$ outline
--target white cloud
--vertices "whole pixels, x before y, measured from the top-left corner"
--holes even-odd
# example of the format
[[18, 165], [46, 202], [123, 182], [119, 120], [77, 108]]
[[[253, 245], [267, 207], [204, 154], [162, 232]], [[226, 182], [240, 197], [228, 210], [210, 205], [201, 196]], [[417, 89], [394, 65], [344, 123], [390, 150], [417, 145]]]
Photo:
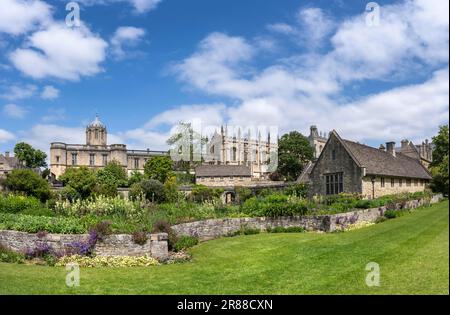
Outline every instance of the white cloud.
[[145, 34], [145, 29], [128, 26], [123, 26], [118, 28], [112, 37], [110, 42], [111, 44], [112, 55], [118, 59], [123, 59], [129, 57], [131, 53], [125, 51], [124, 48], [126, 46], [130, 47], [135, 46], [141, 41]]
[[15, 85], [8, 87], [4, 93], [0, 95], [0, 97], [9, 100], [17, 100], [29, 98], [33, 96], [36, 92], [38, 88], [34, 85], [30, 84], [22, 86], [16, 85]]
[[25, 117], [28, 111], [22, 107], [14, 104], [8, 104], [3, 107], [3, 113], [10, 118], [21, 119]]
[[105, 41], [98, 36], [94, 34], [85, 26], [71, 29], [62, 24], [54, 24], [44, 30], [38, 31], [30, 36], [27, 45], [23, 48], [17, 49], [10, 54], [10, 58], [15, 67], [25, 74], [34, 78], [39, 79], [50, 77], [71, 80], [77, 80], [82, 76], [91, 76], [103, 71], [99, 64], [105, 60], [105, 51], [108, 45]]
[[162, 0], [78, 0], [82, 3], [86, 5], [108, 5], [116, 3], [128, 3], [132, 6], [133, 6], [135, 12], [140, 14], [148, 12], [155, 9]]
[[[282, 133], [293, 129], [308, 132], [309, 125], [318, 124], [325, 129], [342, 131], [344, 136], [358, 140], [399, 139], [405, 137], [416, 139], [432, 135], [439, 124], [448, 122], [448, 10], [439, 9], [441, 2], [416, 0], [396, 5], [383, 6], [380, 27], [366, 26], [364, 14], [348, 18], [339, 23], [332, 22], [320, 11], [313, 9], [301, 10], [299, 16], [300, 22], [293, 26], [286, 24], [269, 25], [269, 30], [289, 34], [307, 26], [313, 30], [315, 20], [325, 20], [311, 37], [320, 43], [331, 38], [329, 51], [320, 54], [300, 52], [277, 60], [264, 68], [259, 68], [251, 61], [258, 56], [258, 48], [245, 38], [216, 33], [207, 36], [200, 44], [196, 52], [173, 67], [179, 79], [204, 93], [229, 97], [235, 103], [227, 108], [225, 119], [231, 124], [243, 125], [254, 124], [280, 125]], [[383, 90], [355, 101], [346, 99], [348, 90], [352, 85], [360, 83], [366, 84], [393, 80], [405, 86]], [[410, 84], [411, 80], [423, 79], [423, 83]]]
[[0, 129], [0, 143], [6, 143], [6, 142], [14, 140], [15, 138], [14, 134], [6, 130], [2, 129]]
[[46, 123], [57, 121], [59, 121], [59, 122], [66, 119], [66, 110], [63, 108], [52, 108], [48, 110], [48, 114], [42, 117], [41, 120]]
[[56, 87], [49, 85], [51, 86], [45, 86], [42, 91], [41, 94], [41, 98], [44, 99], [51, 100], [55, 99], [59, 97], [59, 90], [55, 88]]
[[19, 35], [32, 30], [39, 26], [48, 24], [51, 20], [51, 7], [43, 1], [37, 0], [0, 0], [0, 33], [4, 32], [13, 35]]

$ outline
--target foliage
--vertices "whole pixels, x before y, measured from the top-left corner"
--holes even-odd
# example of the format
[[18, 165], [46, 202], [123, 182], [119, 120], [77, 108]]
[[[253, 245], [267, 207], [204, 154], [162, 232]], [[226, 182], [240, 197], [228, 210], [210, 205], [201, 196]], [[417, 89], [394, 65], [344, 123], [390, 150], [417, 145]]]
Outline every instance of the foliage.
[[249, 188], [237, 186], [236, 185], [235, 190], [236, 195], [238, 203], [242, 203], [244, 202], [252, 197], [253, 197], [253, 193], [251, 189]]
[[175, 202], [181, 199], [182, 197], [182, 193], [180, 193], [178, 187], [177, 180], [175, 176], [172, 176], [168, 178], [164, 184], [164, 197], [165, 201], [170, 202]]
[[80, 198], [85, 199], [89, 197], [93, 194], [96, 183], [96, 177], [95, 172], [84, 166], [77, 168], [70, 168], [66, 169], [65, 173], [59, 178], [66, 187], [71, 187], [71, 192], [75, 191]]
[[212, 188], [202, 185], [195, 185], [192, 189], [191, 193], [189, 196], [190, 201], [199, 202], [212, 201], [221, 197], [223, 190], [224, 189]]
[[389, 219], [392, 219], [397, 217], [397, 211], [393, 210], [387, 210], [384, 214], [385, 217]]
[[177, 252], [185, 250], [194, 246], [198, 244], [198, 239], [194, 237], [188, 236], [181, 236], [176, 242], [174, 246], [174, 250]]
[[109, 196], [113, 196], [117, 195], [117, 188], [127, 186], [128, 182], [127, 179], [127, 175], [125, 170], [119, 162], [113, 160], [106, 165], [103, 169], [99, 170], [96, 174], [96, 183], [97, 185], [96, 190], [97, 194]]
[[45, 201], [49, 199], [51, 195], [50, 188], [48, 182], [32, 170], [20, 169], [16, 169], [7, 175], [5, 182], [5, 186], [9, 191], [17, 193], [21, 193], [25, 194], [29, 196], [33, 196], [41, 200], [41, 201]]
[[277, 171], [270, 173], [269, 178], [272, 181], [281, 181], [283, 180], [283, 176]]
[[152, 179], [146, 179], [141, 182], [140, 185], [142, 192], [142, 193], [146, 200], [153, 202], [151, 203], [157, 202], [157, 203], [165, 201], [164, 186], [160, 181]]
[[289, 181], [292, 181], [297, 179], [301, 173], [305, 165], [314, 158], [314, 152], [307, 138], [297, 131], [294, 131], [284, 135], [279, 141], [278, 158], [278, 172]]
[[12, 250], [6, 246], [4, 244], [0, 243], [0, 262], [11, 263], [17, 263], [21, 264], [24, 263], [25, 257], [25, 255], [21, 253]]
[[435, 192], [443, 193], [446, 196], [448, 196], [449, 188], [449, 129], [448, 125], [443, 125], [445, 126], [441, 126], [439, 132], [437, 136], [433, 137], [434, 150], [433, 151], [433, 160], [430, 168], [433, 178], [430, 184], [430, 188]]
[[45, 167], [47, 166], [46, 160], [47, 156], [43, 151], [35, 149], [30, 145], [24, 142], [20, 142], [15, 145], [14, 152], [15, 156], [21, 161], [25, 163], [26, 167], [30, 168], [34, 168]]
[[183, 185], [190, 185], [195, 183], [195, 175], [188, 172], [183, 172], [181, 173], [176, 173], [176, 175], [177, 183]]
[[169, 249], [174, 249], [175, 245], [178, 240], [178, 239], [175, 233], [168, 222], [164, 220], [160, 220], [154, 223], [152, 233], [167, 233], [168, 235], [168, 243]]
[[23, 196], [11, 194], [4, 196], [0, 194], [0, 212], [7, 213], [22, 213], [26, 212], [27, 214], [31, 214], [37, 212], [49, 210], [44, 208], [44, 206], [37, 198], [33, 197]]
[[191, 123], [187, 122], [180, 122], [177, 127], [177, 132], [170, 137], [167, 141], [167, 144], [173, 147], [173, 149], [179, 158], [176, 158], [177, 162], [187, 162], [191, 165], [200, 162], [202, 158], [201, 155], [202, 150], [202, 146], [206, 144], [208, 140], [206, 137], [202, 137], [197, 131], [195, 131]]
[[296, 184], [288, 186], [284, 191], [285, 194], [290, 196], [294, 196], [302, 198], [307, 198], [309, 188], [307, 184], [299, 183], [301, 184]]
[[173, 163], [170, 157], [161, 156], [151, 158], [147, 161], [144, 167], [144, 173], [146, 178], [159, 181], [159, 182], [164, 183], [169, 177], [173, 175]]
[[262, 217], [272, 217], [289, 216], [302, 215], [306, 214], [308, 209], [306, 200], [296, 197], [287, 196], [279, 193], [275, 193], [263, 198], [254, 197], [247, 200], [242, 206], [242, 212], [246, 214], [251, 216]]
[[17, 214], [12, 214], [0, 213], [0, 229], [21, 231], [31, 233], [36, 233], [44, 230], [50, 233], [67, 234], [78, 234], [85, 233], [87, 229], [80, 221], [74, 218], [54, 217], [46, 217]]
[[139, 257], [129, 256], [102, 257], [99, 256], [95, 257], [90, 257], [78, 255], [72, 256], [65, 256], [59, 259], [55, 266], [63, 267], [70, 263], [75, 263], [82, 267], [88, 268], [107, 267], [117, 268], [122, 267], [143, 267], [156, 266], [160, 263], [155, 259], [149, 256], [143, 256]]
[[251, 228], [245, 225], [241, 225], [239, 229], [239, 230], [236, 231], [229, 234], [227, 235], [230, 237], [232, 237], [242, 235], [253, 235], [260, 234], [261, 231], [259, 229]]
[[144, 174], [138, 171], [133, 171], [129, 177], [128, 180], [128, 186], [130, 187], [141, 182], [145, 178]]
[[148, 240], [147, 233], [140, 231], [139, 232], [135, 232], [132, 234], [132, 238], [134, 243], [142, 246], [146, 244]]
[[266, 231], [269, 233], [303, 233], [306, 231], [303, 227], [299, 227], [291, 226], [293, 227], [288, 227], [276, 226], [278, 227], [270, 228], [272, 227], [267, 227]]

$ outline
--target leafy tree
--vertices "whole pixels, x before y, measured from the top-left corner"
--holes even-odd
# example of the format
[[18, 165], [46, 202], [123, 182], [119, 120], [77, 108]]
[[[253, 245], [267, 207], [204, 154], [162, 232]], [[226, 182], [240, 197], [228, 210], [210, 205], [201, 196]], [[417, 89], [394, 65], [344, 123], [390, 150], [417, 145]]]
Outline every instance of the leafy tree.
[[95, 190], [96, 194], [100, 195], [109, 196], [117, 196], [117, 188], [126, 186], [128, 184], [126, 171], [119, 162], [113, 160], [106, 165], [103, 169], [99, 170], [96, 174], [96, 178], [97, 180]]
[[161, 202], [165, 200], [164, 187], [162, 183], [160, 181], [152, 179], [146, 179], [148, 180], [144, 180], [140, 183], [141, 189], [143, 194], [146, 199], [152, 202]]
[[223, 189], [216, 188], [212, 188], [202, 185], [195, 185], [193, 188], [189, 197], [191, 201], [199, 202], [210, 201], [220, 198], [220, 197], [223, 193]]
[[35, 149], [30, 145], [26, 143], [22, 142], [16, 144], [14, 150], [15, 155], [20, 161], [24, 162], [26, 167], [31, 168], [46, 167], [47, 165], [46, 161], [47, 155], [43, 151]]
[[4, 183], [5, 187], [10, 191], [18, 193], [23, 193], [29, 196], [34, 196], [38, 198], [43, 202], [49, 199], [51, 194], [50, 189], [48, 182], [39, 175], [32, 170], [22, 169], [16, 169], [7, 175], [6, 179]]
[[308, 139], [300, 133], [296, 131], [289, 132], [291, 133], [283, 135], [279, 142], [278, 159], [278, 172], [288, 180], [291, 181], [297, 179], [306, 164], [313, 159], [314, 153]]
[[60, 176], [60, 179], [64, 185], [72, 188], [78, 193], [80, 197], [84, 199], [90, 197], [94, 193], [94, 189], [96, 185], [96, 176], [95, 172], [84, 166], [77, 168], [68, 168], [63, 175]]
[[164, 190], [165, 200], [169, 202], [175, 202], [179, 200], [180, 194], [178, 187], [177, 180], [176, 176], [172, 176], [168, 178], [164, 184]]
[[449, 129], [448, 125], [440, 126], [440, 130], [437, 136], [433, 137], [433, 143], [435, 147], [433, 151], [433, 160], [430, 166], [430, 170], [432, 174], [433, 178], [430, 184], [430, 186], [433, 191], [443, 193], [444, 195], [448, 195], [449, 189]]
[[144, 173], [146, 178], [156, 180], [162, 183], [166, 182], [167, 178], [173, 175], [173, 163], [170, 157], [161, 156], [159, 157], [154, 157], [148, 160], [144, 167]]
[[130, 186], [130, 187], [137, 183], [140, 183], [145, 178], [143, 173], [137, 171], [133, 171], [130, 176], [128, 180], [128, 186]]

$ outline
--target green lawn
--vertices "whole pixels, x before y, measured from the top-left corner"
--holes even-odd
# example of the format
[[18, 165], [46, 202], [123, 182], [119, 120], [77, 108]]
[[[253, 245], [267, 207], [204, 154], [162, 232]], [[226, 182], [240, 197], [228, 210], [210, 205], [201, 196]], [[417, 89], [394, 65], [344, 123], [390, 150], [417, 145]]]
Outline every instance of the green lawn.
[[[143, 268], [105, 269], [81, 269], [81, 287], [68, 289], [65, 285], [65, 269], [59, 268], [8, 264], [0, 263], [0, 294], [7, 294], [449, 294], [449, 202], [445, 201], [430, 208], [420, 209], [409, 215], [355, 231], [331, 234], [265, 234], [221, 239], [203, 243], [192, 250], [194, 258], [192, 263]], [[377, 262], [381, 269], [381, 282], [379, 287], [367, 287], [365, 283], [366, 274], [365, 267], [368, 262]]]

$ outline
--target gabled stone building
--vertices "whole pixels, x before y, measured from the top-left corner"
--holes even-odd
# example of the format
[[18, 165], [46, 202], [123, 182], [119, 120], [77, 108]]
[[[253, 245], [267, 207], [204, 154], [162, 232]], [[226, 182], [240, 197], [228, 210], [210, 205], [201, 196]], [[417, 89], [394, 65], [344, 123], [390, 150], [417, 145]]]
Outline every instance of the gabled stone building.
[[394, 142], [388, 142], [385, 147], [379, 149], [347, 140], [342, 139], [336, 131], [332, 131], [329, 138], [318, 159], [309, 169], [309, 174], [303, 176], [307, 176], [310, 184], [310, 194], [315, 195], [330, 195], [342, 193], [357, 193], [362, 195], [366, 198], [375, 198], [385, 195], [406, 192], [414, 192], [423, 191], [432, 177], [426, 167], [422, 164], [420, 159], [401, 152], [396, 152]]
[[24, 167], [17, 157], [11, 156], [9, 152], [5, 152], [5, 154], [4, 155], [0, 153], [0, 178], [3, 178], [14, 169], [20, 169]]
[[168, 156], [168, 151], [134, 150], [128, 150], [125, 144], [107, 144], [107, 128], [96, 116], [95, 120], [86, 127], [86, 144], [69, 144], [58, 142], [51, 143], [50, 152], [50, 167], [52, 177], [57, 178], [64, 173], [68, 167], [75, 167], [86, 166], [93, 169], [100, 169], [107, 165], [109, 162], [114, 160], [120, 163], [128, 173], [135, 171], [144, 172], [144, 166], [148, 159], [157, 156]]

